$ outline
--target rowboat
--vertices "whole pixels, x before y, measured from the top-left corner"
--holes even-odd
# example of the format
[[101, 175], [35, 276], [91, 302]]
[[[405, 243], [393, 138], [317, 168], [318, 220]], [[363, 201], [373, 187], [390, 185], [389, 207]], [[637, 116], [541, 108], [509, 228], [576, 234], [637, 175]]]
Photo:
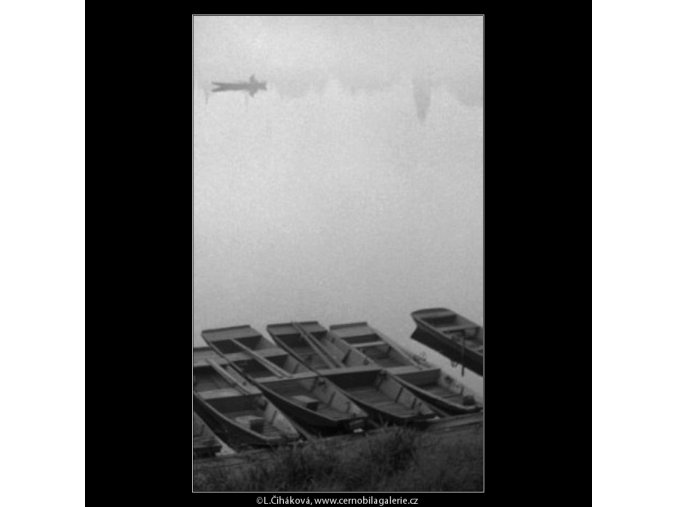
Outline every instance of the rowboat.
[[[206, 340], [219, 352], [223, 361], [244, 377], [249, 379], [263, 394], [297, 423], [312, 433], [321, 435], [355, 431], [364, 428], [368, 421], [368, 415], [354, 402], [330, 381], [312, 371], [293, 355], [276, 346], [271, 341], [268, 345], [260, 334], [253, 340], [254, 333], [251, 327], [232, 328], [226, 333], [219, 333], [219, 337], [228, 336], [228, 340], [238, 341], [247, 340], [248, 349], [243, 356], [239, 349], [226, 344], [224, 340], [213, 340], [214, 335], [204, 335]], [[237, 351], [223, 354], [222, 350]]]
[[254, 386], [250, 384], [235, 371], [226, 364], [220, 364], [209, 356], [203, 349], [200, 353], [201, 358], [193, 366], [194, 383], [193, 390], [194, 410], [209, 426], [219, 438], [234, 448], [269, 446], [279, 445], [300, 439], [301, 435], [288, 418]]
[[268, 326], [267, 331], [279, 345], [326, 377], [338, 386], [373, 418], [379, 422], [387, 422], [399, 424], [424, 421], [439, 415], [398, 381], [396, 377], [381, 367], [359, 351], [331, 334], [316, 321], [299, 323], [277, 324]]
[[475, 397], [465, 386], [438, 368], [431, 368], [418, 371], [403, 372], [394, 376], [398, 381], [408, 388], [417, 396], [432, 406], [448, 415], [457, 415], [477, 412], [482, 409]]
[[434, 308], [414, 311], [412, 315], [417, 327], [411, 338], [439, 352], [452, 360], [461, 364], [478, 374], [483, 376], [484, 350], [484, 342], [482, 328], [473, 322], [446, 308]]

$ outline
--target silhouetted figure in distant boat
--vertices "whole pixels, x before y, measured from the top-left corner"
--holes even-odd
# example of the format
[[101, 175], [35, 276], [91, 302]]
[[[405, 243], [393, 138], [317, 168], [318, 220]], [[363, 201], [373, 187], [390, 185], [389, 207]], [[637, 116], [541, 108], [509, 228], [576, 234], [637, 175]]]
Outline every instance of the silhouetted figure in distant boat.
[[245, 91], [249, 93], [249, 95], [253, 97], [259, 90], [267, 90], [267, 82], [258, 82], [253, 74], [248, 81], [244, 81], [232, 83], [212, 82], [215, 87], [210, 91], [213, 93], [225, 91]]

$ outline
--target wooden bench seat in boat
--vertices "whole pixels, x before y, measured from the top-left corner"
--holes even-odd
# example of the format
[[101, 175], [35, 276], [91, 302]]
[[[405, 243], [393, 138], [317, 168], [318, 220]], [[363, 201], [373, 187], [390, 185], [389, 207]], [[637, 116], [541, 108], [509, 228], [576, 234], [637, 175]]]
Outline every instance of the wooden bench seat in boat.
[[261, 433], [264, 428], [264, 418], [252, 415], [245, 415], [234, 418], [237, 422], [254, 431]]
[[317, 411], [319, 407], [319, 402], [317, 399], [304, 395], [293, 395], [293, 399], [300, 403], [303, 406], [311, 410]]

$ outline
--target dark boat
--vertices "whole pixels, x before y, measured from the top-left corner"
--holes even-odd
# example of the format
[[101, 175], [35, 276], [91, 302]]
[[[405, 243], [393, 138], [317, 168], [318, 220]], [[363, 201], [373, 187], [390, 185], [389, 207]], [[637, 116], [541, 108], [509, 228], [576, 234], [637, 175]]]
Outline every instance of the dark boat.
[[227, 344], [225, 340], [213, 340], [214, 334], [204, 336], [221, 355], [222, 360], [252, 382], [269, 399], [306, 430], [316, 434], [330, 434], [355, 431], [364, 428], [368, 421], [368, 415], [337, 387], [325, 378], [312, 371], [294, 356], [270, 342], [247, 326], [236, 328], [230, 328], [227, 333], [218, 333], [219, 337], [228, 336], [227, 340], [238, 342], [244, 341], [247, 348], [244, 356], [239, 352], [223, 353], [222, 350], [230, 351], [241, 350], [241, 345], [232, 346]]
[[337, 385], [372, 417], [379, 422], [386, 422], [399, 424], [425, 421], [438, 415], [407, 388], [397, 381], [396, 377], [380, 367], [359, 351], [332, 335], [318, 322], [309, 322], [269, 325], [268, 331], [276, 342], [298, 358], [306, 362]]
[[251, 446], [255, 447], [279, 445], [300, 439], [301, 435], [280, 409], [264, 397], [260, 390], [250, 384], [232, 369], [208, 357], [205, 350], [199, 352], [200, 357], [193, 367], [194, 383], [193, 391], [194, 411], [205, 421], [218, 437], [232, 447], [237, 449]]
[[330, 373], [342, 368], [368, 367], [374, 364], [369, 358], [344, 342], [329, 334], [326, 328], [314, 321], [296, 323], [268, 325], [268, 331], [278, 345], [322, 374], [326, 372]]
[[323, 333], [326, 337], [326, 330], [316, 322], [305, 322], [301, 323], [293, 323], [275, 324], [267, 326], [268, 333], [279, 346], [312, 369], [321, 372], [325, 370], [330, 371], [344, 367], [343, 363], [339, 360], [341, 354], [336, 351], [333, 355], [323, 347], [315, 333]]
[[213, 457], [215, 455], [221, 450], [222, 446], [218, 440], [206, 424], [200, 419], [198, 415], [193, 412], [193, 456], [197, 458]]
[[421, 310], [411, 313], [417, 327], [411, 338], [444, 355], [453, 361], [461, 364], [479, 375], [483, 375], [484, 349], [484, 343], [482, 329], [479, 325], [446, 308], [435, 308]]

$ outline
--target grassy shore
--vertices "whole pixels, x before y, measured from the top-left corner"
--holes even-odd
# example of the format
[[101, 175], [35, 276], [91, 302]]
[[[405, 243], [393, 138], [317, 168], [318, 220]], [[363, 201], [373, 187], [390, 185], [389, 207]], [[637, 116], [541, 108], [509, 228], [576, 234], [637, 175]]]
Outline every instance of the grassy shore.
[[389, 431], [350, 441], [339, 446], [322, 441], [272, 451], [264, 460], [242, 466], [204, 469], [194, 473], [194, 491], [428, 491], [478, 491], [483, 488], [482, 433], [476, 429], [445, 434], [420, 432], [412, 429], [396, 428]]

